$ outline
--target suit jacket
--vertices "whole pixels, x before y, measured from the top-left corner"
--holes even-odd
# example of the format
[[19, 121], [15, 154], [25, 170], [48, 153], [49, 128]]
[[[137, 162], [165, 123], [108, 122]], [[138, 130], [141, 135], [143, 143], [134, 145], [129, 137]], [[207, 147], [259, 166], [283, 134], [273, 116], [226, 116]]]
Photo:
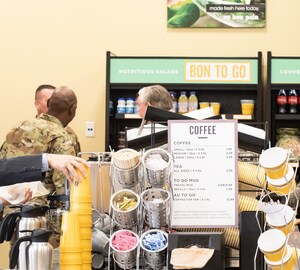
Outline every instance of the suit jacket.
[[30, 155], [26, 156], [22, 156], [6, 159], [0, 159], [0, 186], [10, 185], [18, 183], [34, 181], [41, 181], [44, 177], [44, 173], [42, 173], [42, 155]]

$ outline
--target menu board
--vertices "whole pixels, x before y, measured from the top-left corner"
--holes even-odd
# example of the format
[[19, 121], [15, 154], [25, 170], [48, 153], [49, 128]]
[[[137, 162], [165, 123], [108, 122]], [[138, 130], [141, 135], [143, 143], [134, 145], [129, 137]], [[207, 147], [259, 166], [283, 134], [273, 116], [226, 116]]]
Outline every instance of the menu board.
[[207, 228], [212, 227], [216, 228], [221, 227], [236, 227], [238, 219], [238, 191], [237, 168], [237, 141], [238, 133], [236, 120], [168, 120], [168, 144], [169, 150], [173, 157], [173, 172], [171, 177], [172, 193], [173, 198], [172, 202], [171, 221], [171, 227], [198, 227]]

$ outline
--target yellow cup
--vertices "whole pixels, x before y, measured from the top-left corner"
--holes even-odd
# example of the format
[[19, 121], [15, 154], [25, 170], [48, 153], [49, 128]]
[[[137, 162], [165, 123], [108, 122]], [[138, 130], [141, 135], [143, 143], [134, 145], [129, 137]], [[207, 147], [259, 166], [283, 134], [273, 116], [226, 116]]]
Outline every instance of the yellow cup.
[[295, 213], [293, 209], [288, 206], [284, 206], [280, 211], [270, 214], [266, 214], [266, 220], [270, 227], [273, 228], [281, 230], [286, 236], [294, 230]]
[[82, 270], [82, 264], [69, 264], [71, 265], [65, 264], [60, 264], [60, 270]]
[[268, 260], [273, 261], [277, 261], [282, 260], [282, 259], [286, 254], [286, 249], [285, 245], [286, 241], [286, 236], [281, 230], [277, 229], [271, 229], [262, 233], [258, 239], [258, 246], [261, 251]]
[[83, 263], [81, 266], [81, 270], [91, 270], [92, 268], [92, 263]]
[[90, 238], [88, 239], [81, 239], [81, 247], [82, 251], [91, 251], [92, 249], [92, 239]]
[[76, 252], [81, 250], [77, 248], [80, 247], [80, 230], [78, 214], [70, 212], [64, 212], [62, 216], [61, 234], [60, 239], [60, 251], [65, 252], [63, 251]]
[[85, 227], [81, 226], [80, 228], [80, 232], [81, 244], [82, 246], [82, 240], [85, 239], [91, 239], [92, 237], [92, 227], [90, 226]]
[[90, 214], [78, 214], [79, 225], [80, 229], [82, 227], [90, 227], [91, 229], [92, 225], [92, 215]]
[[82, 251], [78, 252], [61, 252], [60, 250], [60, 264], [69, 264], [67, 265], [74, 264], [80, 264], [82, 263], [82, 259], [81, 254]]
[[242, 114], [245, 115], [253, 115], [254, 111], [254, 107], [255, 101], [253, 100], [241, 100], [241, 106]]
[[265, 260], [268, 265], [271, 269], [272, 270], [283, 270], [281, 269], [288, 270], [292, 270], [297, 260], [297, 254], [295, 250], [295, 248], [291, 248], [290, 246], [287, 246], [287, 253], [283, 259], [284, 260], [275, 261], [271, 261], [265, 257]]
[[220, 102], [210, 102], [210, 106], [213, 108], [214, 114], [215, 115], [219, 115], [220, 113], [220, 106], [221, 106]]
[[[74, 184], [76, 183], [72, 183], [70, 189], [70, 201], [73, 202], [83, 202], [82, 198], [86, 199], [87, 198], [92, 198], [91, 184], [90, 181], [90, 169], [89, 167], [85, 167], [86, 173], [86, 177], [82, 179], [83, 180], [76, 185]], [[80, 172], [77, 168], [76, 171], [80, 176], [81, 174]]]
[[294, 171], [293, 167], [289, 164], [288, 165], [288, 170], [285, 176], [281, 178], [277, 179], [272, 179], [268, 177], [267, 176], [268, 188], [269, 190], [278, 194], [279, 195], [283, 194], [288, 195], [289, 193], [290, 192], [294, 190], [296, 186], [296, 184], [294, 176]]
[[199, 106], [201, 110], [202, 109], [208, 107], [209, 107], [209, 103], [207, 102], [199, 102]]
[[285, 176], [288, 171], [287, 161], [288, 155], [286, 150], [282, 148], [278, 147], [272, 147], [262, 152], [260, 156], [260, 160], [259, 161], [261, 165], [265, 170], [266, 173], [269, 178], [274, 179], [279, 179]]
[[92, 261], [92, 250], [88, 251], [82, 251], [82, 262], [83, 264], [87, 263], [91, 263]]

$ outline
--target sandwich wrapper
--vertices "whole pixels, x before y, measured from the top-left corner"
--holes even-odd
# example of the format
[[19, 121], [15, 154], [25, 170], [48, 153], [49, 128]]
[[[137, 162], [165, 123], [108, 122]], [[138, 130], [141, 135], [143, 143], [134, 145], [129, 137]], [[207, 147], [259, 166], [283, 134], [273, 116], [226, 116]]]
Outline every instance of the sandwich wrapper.
[[35, 181], [33, 182], [28, 182], [6, 186], [0, 187], [0, 193], [1, 197], [7, 201], [12, 205], [21, 203], [25, 198], [25, 189], [28, 188], [32, 191], [32, 198], [37, 197], [44, 196], [48, 194], [49, 194], [49, 192], [43, 185], [40, 181]]
[[188, 248], [176, 248], [172, 250], [170, 262], [173, 266], [173, 269], [188, 269], [203, 268], [206, 264], [212, 257], [214, 253], [214, 249], [205, 248], [201, 248], [197, 246], [192, 246]]

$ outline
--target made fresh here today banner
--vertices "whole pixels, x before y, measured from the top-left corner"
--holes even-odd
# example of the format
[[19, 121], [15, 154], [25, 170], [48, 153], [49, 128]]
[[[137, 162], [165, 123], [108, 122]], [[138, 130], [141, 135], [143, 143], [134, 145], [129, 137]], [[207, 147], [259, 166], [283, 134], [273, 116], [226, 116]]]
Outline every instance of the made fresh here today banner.
[[260, 28], [265, 27], [266, 23], [265, 12], [266, 0], [189, 0], [168, 0], [168, 27], [173, 28], [199, 28], [203, 27], [208, 28], [226, 28], [230, 27], [235, 28], [245, 27], [252, 28]]
[[195, 58], [191, 59], [165, 58], [112, 58], [110, 64], [110, 83], [183, 83], [230, 84], [258, 84], [258, 59], [199, 59]]
[[238, 196], [237, 163], [237, 120], [168, 120], [169, 150], [173, 157], [173, 173], [171, 178], [173, 199], [172, 202], [171, 227], [209, 228], [230, 227], [236, 227], [238, 224]]

